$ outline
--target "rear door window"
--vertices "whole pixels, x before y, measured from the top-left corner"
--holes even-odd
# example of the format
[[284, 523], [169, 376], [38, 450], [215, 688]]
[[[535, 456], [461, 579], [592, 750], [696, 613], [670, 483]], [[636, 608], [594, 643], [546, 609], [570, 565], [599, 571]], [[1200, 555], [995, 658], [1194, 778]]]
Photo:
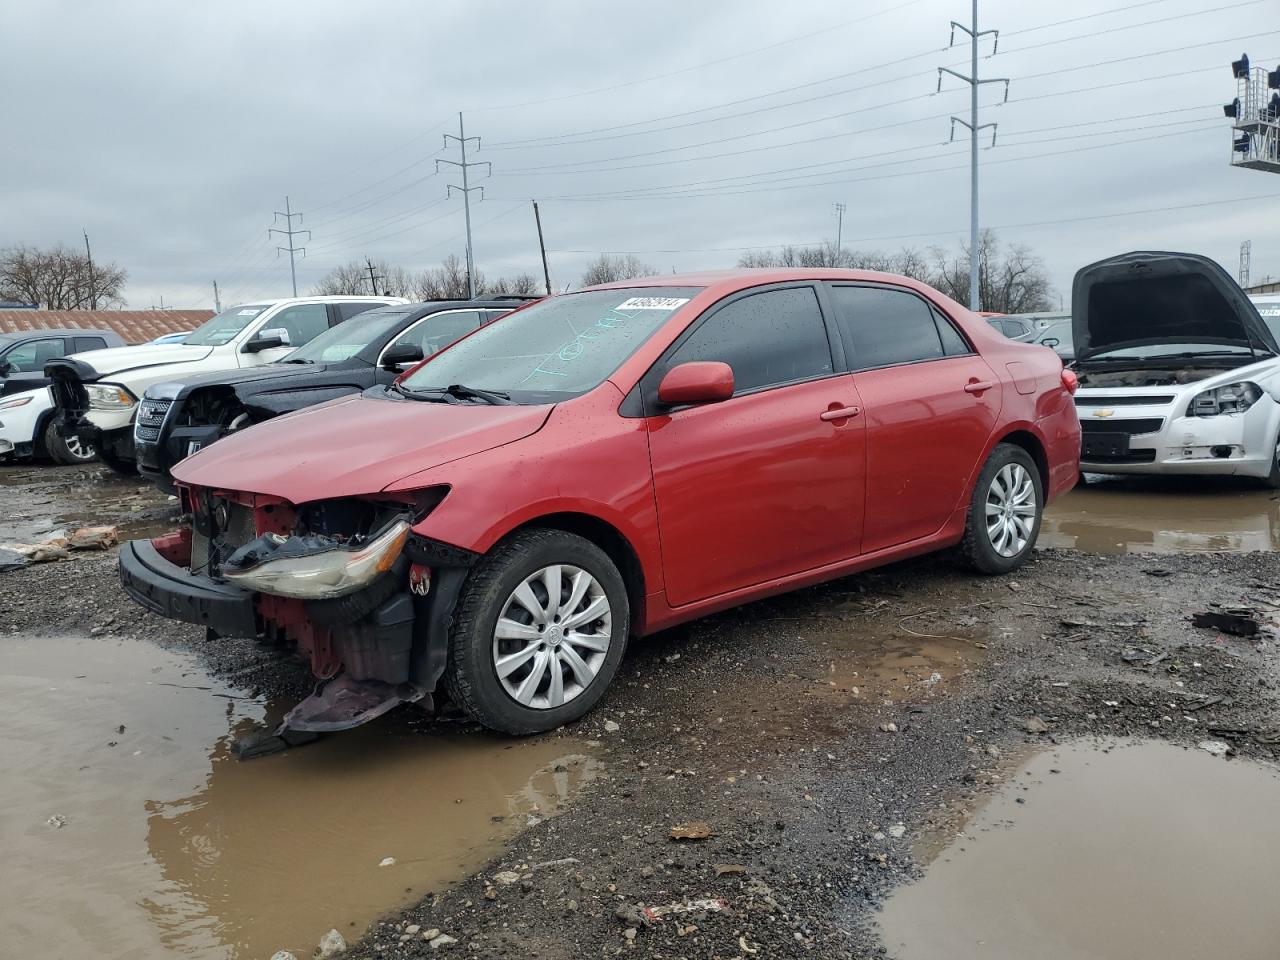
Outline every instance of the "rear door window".
[[865, 286], [834, 286], [831, 292], [836, 308], [837, 322], [846, 347], [850, 369], [859, 370], [941, 358], [946, 355], [933, 310], [923, 299], [905, 291]]
[[342, 302], [335, 305], [337, 310], [340, 321], [350, 319], [351, 317], [383, 305], [373, 302]]
[[832, 374], [834, 370], [830, 346], [816, 292], [811, 286], [761, 291], [733, 300], [704, 319], [670, 357], [668, 368], [690, 361], [720, 361], [728, 364], [734, 372], [735, 395], [768, 387], [818, 378]]
[[329, 327], [328, 310], [323, 302], [296, 305], [284, 308], [264, 322], [261, 330], [284, 330], [288, 335], [287, 345], [296, 347], [305, 344]]
[[76, 337], [74, 351], [81, 352], [106, 348], [106, 341], [100, 337]]

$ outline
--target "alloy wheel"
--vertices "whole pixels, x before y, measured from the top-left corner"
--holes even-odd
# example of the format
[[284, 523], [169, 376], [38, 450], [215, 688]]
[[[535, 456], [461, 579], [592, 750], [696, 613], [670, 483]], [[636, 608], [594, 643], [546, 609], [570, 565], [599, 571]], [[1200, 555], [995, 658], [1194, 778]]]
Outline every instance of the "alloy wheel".
[[91, 460], [97, 455], [92, 445], [82, 442], [77, 435], [70, 435], [65, 438], [65, 446], [67, 451], [72, 458], [78, 462]]
[[534, 709], [554, 709], [575, 698], [589, 687], [604, 663], [612, 638], [612, 612], [608, 597], [599, 582], [588, 571], [569, 564], [554, 564], [539, 569], [523, 580], [508, 597], [495, 624], [492, 652], [494, 670], [506, 693], [520, 705]]
[[1038, 507], [1035, 486], [1029, 471], [1021, 463], [1008, 463], [997, 472], [987, 492], [985, 511], [987, 536], [996, 553], [1007, 558], [1016, 556], [1025, 549], [1034, 529]]

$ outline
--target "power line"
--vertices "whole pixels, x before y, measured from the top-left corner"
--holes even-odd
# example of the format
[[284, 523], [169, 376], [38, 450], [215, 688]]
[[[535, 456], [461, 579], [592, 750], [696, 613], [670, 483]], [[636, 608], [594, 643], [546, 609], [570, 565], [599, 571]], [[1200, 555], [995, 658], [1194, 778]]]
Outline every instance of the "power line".
[[598, 88], [541, 99], [501, 105], [473, 108], [473, 112], [493, 111], [533, 106], [556, 102], [613, 91], [627, 87], [684, 74], [759, 53], [816, 36], [828, 34], [834, 30], [864, 22], [873, 18], [898, 11], [914, 5], [921, 0], [909, 0], [904, 3], [868, 15], [827, 26], [815, 31], [717, 59], [659, 74], [651, 75]]
[[[1083, 216], [993, 225], [990, 230], [1008, 230], [1130, 217], [1158, 213], [1173, 212], [1239, 203], [1255, 203], [1261, 200], [1280, 199], [1280, 192], [1266, 195], [1233, 198], [1154, 207]], [[776, 244], [744, 247], [731, 247], [631, 250], [551, 249], [552, 253], [596, 255], [602, 253], [614, 255], [637, 254], [662, 254], [716, 252], [734, 252], [757, 249], [771, 249]], [[953, 235], [961, 231], [956, 229], [905, 234], [887, 235], [855, 238], [853, 243], [865, 243], [889, 240], [908, 240], [930, 238]], [[809, 243], [791, 243], [792, 246], [819, 246], [822, 240]]]

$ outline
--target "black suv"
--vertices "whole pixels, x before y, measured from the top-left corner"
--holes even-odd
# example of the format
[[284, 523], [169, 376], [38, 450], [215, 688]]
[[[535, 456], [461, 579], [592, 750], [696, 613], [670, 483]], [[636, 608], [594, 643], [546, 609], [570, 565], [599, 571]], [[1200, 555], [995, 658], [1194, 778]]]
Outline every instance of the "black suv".
[[140, 404], [134, 427], [134, 445], [138, 470], [167, 492], [175, 492], [169, 471], [180, 460], [229, 433], [273, 417], [393, 381], [405, 369], [534, 297], [497, 296], [492, 298], [389, 305], [368, 310], [325, 331], [279, 361], [262, 366], [202, 374], [149, 386]]

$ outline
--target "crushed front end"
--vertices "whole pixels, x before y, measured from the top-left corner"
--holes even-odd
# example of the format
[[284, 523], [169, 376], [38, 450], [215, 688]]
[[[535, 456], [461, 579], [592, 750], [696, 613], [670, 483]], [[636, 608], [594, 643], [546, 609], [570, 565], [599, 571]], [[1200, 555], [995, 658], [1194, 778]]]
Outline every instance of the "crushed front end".
[[118, 563], [123, 587], [140, 604], [166, 617], [206, 627], [210, 637], [253, 637], [297, 651], [319, 683], [314, 693], [288, 713], [280, 730], [326, 732], [346, 729], [371, 720], [403, 702], [430, 703], [445, 664], [448, 628], [454, 601], [474, 554], [421, 537], [411, 530], [447, 493], [446, 487], [393, 496], [353, 497], [295, 505], [275, 496], [179, 485], [179, 495], [191, 525], [170, 536], [125, 543]]

